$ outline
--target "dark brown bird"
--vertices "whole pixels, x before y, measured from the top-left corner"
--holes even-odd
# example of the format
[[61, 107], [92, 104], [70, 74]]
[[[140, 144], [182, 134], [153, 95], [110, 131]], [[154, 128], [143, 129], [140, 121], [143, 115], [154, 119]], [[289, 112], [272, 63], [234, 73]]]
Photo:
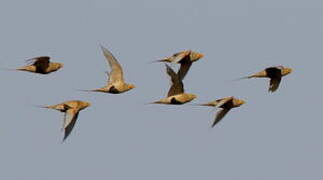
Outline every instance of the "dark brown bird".
[[239, 107], [240, 106], [246, 103], [244, 102], [246, 101], [239, 99], [237, 99], [232, 96], [230, 97], [228, 97], [215, 100], [205, 104], [199, 104], [202, 106], [209, 106], [213, 107], [222, 108], [216, 114], [215, 120], [213, 122], [212, 127], [214, 127], [219, 121], [223, 119], [224, 116], [233, 108]]
[[63, 64], [61, 63], [54, 62], [50, 62], [50, 57], [46, 56], [39, 56], [41, 57], [36, 57], [26, 60], [26, 61], [30, 64], [13, 70], [21, 71], [25, 71], [34, 73], [43, 74], [48, 74], [52, 72], [56, 71], [63, 67]]
[[282, 77], [287, 75], [291, 73], [293, 70], [290, 68], [289, 68], [282, 66], [272, 66], [274, 67], [269, 67], [260, 72], [254, 74], [243, 78], [241, 79], [250, 78], [270, 78], [269, 92], [275, 92], [279, 87]]
[[90, 106], [90, 103], [88, 102], [77, 100], [70, 100], [72, 101], [67, 101], [62, 103], [50, 106], [40, 106], [43, 108], [54, 109], [65, 113], [64, 122], [63, 128], [65, 132], [64, 135], [63, 141], [67, 140], [66, 139], [70, 134], [75, 124], [78, 117], [79, 111], [80, 111]]
[[184, 77], [181, 77], [172, 70], [173, 69], [166, 64], [166, 70], [167, 74], [171, 77], [171, 81], [172, 83], [170, 89], [169, 88], [168, 94], [166, 98], [162, 98], [161, 100], [153, 102], [155, 104], [175, 104], [177, 105], [186, 103], [191, 101], [196, 98], [196, 95], [194, 94], [185, 93], [184, 90], [184, 86], [182, 81]]

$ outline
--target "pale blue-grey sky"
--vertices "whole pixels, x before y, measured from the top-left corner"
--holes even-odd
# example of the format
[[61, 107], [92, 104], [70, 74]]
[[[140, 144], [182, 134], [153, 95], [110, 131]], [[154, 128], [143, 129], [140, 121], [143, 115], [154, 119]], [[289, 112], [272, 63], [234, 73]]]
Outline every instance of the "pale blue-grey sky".
[[[322, 179], [323, 153], [321, 106], [323, 86], [320, 73], [323, 63], [323, 1], [315, 0], [178, 0], [91, 0], [52, 1], [46, 0], [1, 0], [0, 5], [1, 32], [0, 37], [0, 68], [12, 68], [24, 65], [24, 60], [35, 56], [48, 55], [54, 60], [65, 64], [64, 69], [46, 76], [22, 72], [0, 71], [1, 90], [0, 157], [0, 179], [12, 180], [25, 179], [35, 180], [100, 179], [124, 180], [129, 179], [153, 180], [178, 179], [226, 180], [239, 179], [251, 180]], [[203, 53], [205, 57], [193, 65], [184, 81], [186, 92], [198, 94], [198, 98], [191, 103], [200, 103], [231, 95], [247, 100], [247, 104], [233, 110], [215, 128], [210, 128], [215, 112], [213, 108], [197, 107], [188, 105], [178, 106], [146, 105], [167, 95], [169, 83], [163, 64], [149, 64], [149, 62], [185, 49], [190, 49]], [[80, 92], [75, 89], [90, 89], [102, 86], [106, 83], [106, 63], [98, 44], [104, 45], [118, 58], [124, 69], [126, 81], [136, 84], [137, 88], [120, 95]], [[74, 130], [65, 143], [61, 144], [63, 114], [56, 111], [37, 108], [33, 105], [50, 105], [71, 99], [90, 101], [93, 105], [81, 112]], [[274, 94], [267, 93], [268, 81], [261, 79], [237, 81], [232, 80], [261, 70], [270, 65], [285, 65], [295, 70], [292, 74], [284, 78], [279, 90]]]

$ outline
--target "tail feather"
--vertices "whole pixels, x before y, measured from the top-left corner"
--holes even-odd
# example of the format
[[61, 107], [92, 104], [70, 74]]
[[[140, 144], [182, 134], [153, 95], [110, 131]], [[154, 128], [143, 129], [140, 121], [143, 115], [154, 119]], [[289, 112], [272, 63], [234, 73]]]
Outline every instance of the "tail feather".
[[51, 109], [55, 109], [55, 107], [53, 106], [39, 105], [33, 105], [34, 107], [39, 108], [44, 108]]
[[19, 68], [15, 69], [5, 68], [0, 68], [0, 70], [5, 71], [20, 71], [24, 69]]
[[149, 64], [156, 63], [167, 62], [169, 62], [164, 59], [160, 59], [158, 60], [150, 61]]
[[100, 89], [84, 90], [85, 89], [76, 89], [77, 91], [88, 92], [102, 92], [102, 90]]
[[252, 75], [243, 77], [239, 78], [233, 80], [236, 81], [247, 79], [254, 78], [254, 76]]

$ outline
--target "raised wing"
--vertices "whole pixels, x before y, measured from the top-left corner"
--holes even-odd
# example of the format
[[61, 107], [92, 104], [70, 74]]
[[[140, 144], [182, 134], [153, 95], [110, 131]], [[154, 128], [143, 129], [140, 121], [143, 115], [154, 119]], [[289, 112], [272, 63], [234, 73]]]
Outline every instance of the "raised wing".
[[108, 62], [110, 67], [111, 67], [111, 72], [109, 74], [109, 83], [112, 83], [120, 81], [124, 81], [123, 78], [123, 71], [121, 66], [117, 60], [109, 50], [105, 48], [101, 45], [101, 50], [102, 48], [103, 53], [106, 58]]
[[168, 97], [179, 94], [184, 93], [184, 87], [182, 82], [179, 77], [171, 68], [171, 67], [166, 64], [165, 63], [166, 67], [166, 71], [169, 76], [170, 76], [172, 83], [172, 84], [168, 92]]
[[26, 60], [27, 63], [32, 64], [36, 63], [37, 62], [44, 62], [49, 63], [50, 57], [48, 56], [41, 56], [32, 58]]
[[48, 56], [39, 56], [41, 57], [36, 57], [31, 59], [25, 60], [28, 62], [35, 66], [36, 66], [36, 71], [39, 72], [45, 72], [46, 70], [49, 66], [50, 61], [50, 57]]

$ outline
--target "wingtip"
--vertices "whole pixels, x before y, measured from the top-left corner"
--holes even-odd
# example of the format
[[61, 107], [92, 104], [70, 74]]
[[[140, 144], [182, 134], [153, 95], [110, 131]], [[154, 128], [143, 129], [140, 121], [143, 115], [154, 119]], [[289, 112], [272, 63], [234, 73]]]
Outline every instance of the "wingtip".
[[100, 43], [99, 45], [101, 49], [103, 52], [108, 51], [108, 49]]
[[61, 141], [61, 144], [65, 144], [64, 143], [67, 138], [67, 137], [64, 136]]

